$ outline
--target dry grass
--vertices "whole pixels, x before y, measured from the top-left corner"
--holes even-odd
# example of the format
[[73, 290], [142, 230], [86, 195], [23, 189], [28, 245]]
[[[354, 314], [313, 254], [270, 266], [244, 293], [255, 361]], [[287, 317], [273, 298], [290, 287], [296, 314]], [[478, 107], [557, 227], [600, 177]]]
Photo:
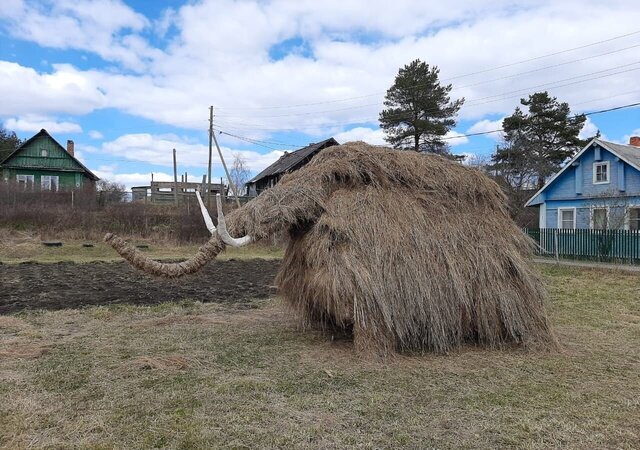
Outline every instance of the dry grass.
[[[9, 264], [17, 264], [25, 262], [51, 263], [65, 261], [80, 263], [99, 261], [120, 261], [121, 257], [109, 246], [102, 241], [62, 240], [63, 247], [45, 247], [39, 234], [28, 232], [19, 232], [0, 228], [0, 263]], [[170, 260], [183, 259], [192, 255], [197, 249], [198, 245], [178, 245], [167, 242], [160, 242], [138, 239], [131, 243], [148, 245], [149, 249], [141, 250], [149, 257], [160, 260]], [[273, 259], [282, 258], [282, 249], [276, 246], [254, 245], [249, 247], [237, 248], [231, 248], [221, 255], [219, 259], [249, 259], [254, 258]], [[95, 247], [83, 247], [83, 243], [91, 243]]]
[[437, 155], [424, 155], [370, 146], [360, 141], [326, 149], [300, 170], [288, 174], [274, 187], [229, 215], [229, 223], [237, 234], [265, 238], [287, 233], [289, 240], [276, 282], [283, 297], [309, 327], [327, 328], [353, 334], [358, 351], [387, 354], [397, 351], [431, 351], [446, 353], [468, 343], [494, 348], [510, 345], [553, 347], [554, 341], [543, 306], [544, 292], [538, 276], [526, 259], [532, 243], [508, 216], [504, 194], [498, 185], [481, 172]]
[[448, 356], [396, 357], [385, 362], [354, 358], [353, 343], [317, 333], [301, 332], [278, 300], [259, 302], [250, 310], [211, 304], [168, 304], [151, 307], [113, 306], [51, 312], [33, 312], [0, 318], [0, 350], [45, 346], [50, 351], [30, 357], [1, 357], [0, 364], [0, 446], [7, 448], [347, 448], [575, 448], [637, 449], [640, 442], [640, 282], [634, 274], [542, 267], [550, 295], [549, 314], [563, 347], [560, 352], [489, 351], [469, 346]]

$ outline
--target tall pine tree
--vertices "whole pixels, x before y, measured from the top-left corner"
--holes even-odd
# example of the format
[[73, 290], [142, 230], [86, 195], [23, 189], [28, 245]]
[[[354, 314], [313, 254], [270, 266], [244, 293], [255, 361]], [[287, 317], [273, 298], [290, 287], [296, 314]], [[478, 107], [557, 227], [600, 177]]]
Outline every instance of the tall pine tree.
[[441, 86], [439, 79], [439, 69], [435, 66], [431, 67], [427, 64], [417, 59], [400, 69], [393, 85], [386, 93], [384, 104], [386, 108], [379, 115], [380, 124], [386, 135], [385, 140], [398, 149], [408, 149], [420, 152], [448, 153], [448, 147], [442, 139], [452, 127], [456, 125], [455, 117], [464, 102], [464, 98], [453, 101], [450, 100], [451, 85]]
[[572, 116], [569, 105], [558, 101], [556, 97], [552, 97], [545, 91], [530, 95], [528, 99], [521, 99], [520, 103], [527, 108], [529, 112], [525, 112], [518, 106], [514, 113], [503, 120], [504, 144], [498, 147], [493, 158], [493, 168], [513, 185], [515, 182], [521, 189], [533, 184], [539, 189], [545, 184], [545, 180], [559, 170], [563, 162], [574, 155], [586, 142], [578, 137], [585, 123], [587, 117], [583, 115]]

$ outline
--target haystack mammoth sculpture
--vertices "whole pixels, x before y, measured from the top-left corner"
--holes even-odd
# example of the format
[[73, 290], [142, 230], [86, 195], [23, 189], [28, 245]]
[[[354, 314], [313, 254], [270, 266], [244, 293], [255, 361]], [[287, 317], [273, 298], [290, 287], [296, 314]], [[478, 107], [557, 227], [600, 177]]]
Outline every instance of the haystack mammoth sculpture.
[[231, 213], [225, 221], [220, 204], [217, 230], [202, 205], [205, 220], [213, 236], [194, 256], [185, 262], [168, 264], [152, 261], [114, 235], [104, 237], [132, 265], [151, 274], [167, 277], [177, 277], [195, 272], [229, 245], [243, 245], [251, 241], [284, 234], [288, 242], [276, 283], [287, 304], [296, 311], [305, 326], [316, 326], [353, 333], [356, 350], [383, 353], [397, 351], [425, 351], [447, 352], [467, 342], [493, 347], [507, 344], [552, 344], [554, 340], [543, 306], [544, 293], [540, 280], [529, 264], [530, 242], [507, 214], [504, 195], [496, 184], [480, 172], [439, 156], [389, 150], [358, 142], [327, 148], [301, 170], [285, 175], [279, 184]]

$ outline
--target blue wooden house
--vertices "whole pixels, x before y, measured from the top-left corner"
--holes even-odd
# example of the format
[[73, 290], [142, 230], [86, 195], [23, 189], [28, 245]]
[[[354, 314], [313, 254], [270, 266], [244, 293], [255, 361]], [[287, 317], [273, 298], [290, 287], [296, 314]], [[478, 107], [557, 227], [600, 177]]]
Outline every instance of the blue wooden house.
[[527, 202], [526, 207], [539, 207], [539, 228], [579, 229], [625, 229], [636, 230], [640, 229], [640, 137], [631, 137], [629, 145], [617, 144], [594, 138], [557, 173]]

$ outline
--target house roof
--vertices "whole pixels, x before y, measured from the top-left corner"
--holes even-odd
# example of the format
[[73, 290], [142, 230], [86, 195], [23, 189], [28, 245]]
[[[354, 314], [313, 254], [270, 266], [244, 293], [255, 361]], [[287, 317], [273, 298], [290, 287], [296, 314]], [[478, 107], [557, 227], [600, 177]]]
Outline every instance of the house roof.
[[537, 197], [549, 187], [557, 179], [586, 151], [594, 144], [599, 145], [630, 165], [640, 172], [640, 147], [629, 145], [614, 143], [595, 138], [594, 138], [581, 150], [559, 171], [539, 190], [525, 203], [525, 206], [534, 206], [540, 203], [535, 201]]
[[283, 173], [285, 173], [307, 158], [313, 156], [322, 149], [335, 145], [340, 145], [333, 137], [320, 142], [311, 144], [306, 147], [284, 154], [276, 161], [262, 171], [247, 183], [254, 183], [263, 178]]
[[13, 153], [15, 149], [4, 149], [0, 148], [0, 164], [6, 159]]
[[41, 129], [39, 132], [24, 142], [17, 148], [1, 161], [0, 160], [0, 165], [6, 162], [14, 156], [18, 154], [21, 150], [32, 142], [39, 137], [48, 137], [61, 149], [76, 163], [81, 167], [88, 177], [95, 181], [100, 179], [78, 160], [75, 156], [68, 153], [66, 149], [51, 136], [45, 129]]

